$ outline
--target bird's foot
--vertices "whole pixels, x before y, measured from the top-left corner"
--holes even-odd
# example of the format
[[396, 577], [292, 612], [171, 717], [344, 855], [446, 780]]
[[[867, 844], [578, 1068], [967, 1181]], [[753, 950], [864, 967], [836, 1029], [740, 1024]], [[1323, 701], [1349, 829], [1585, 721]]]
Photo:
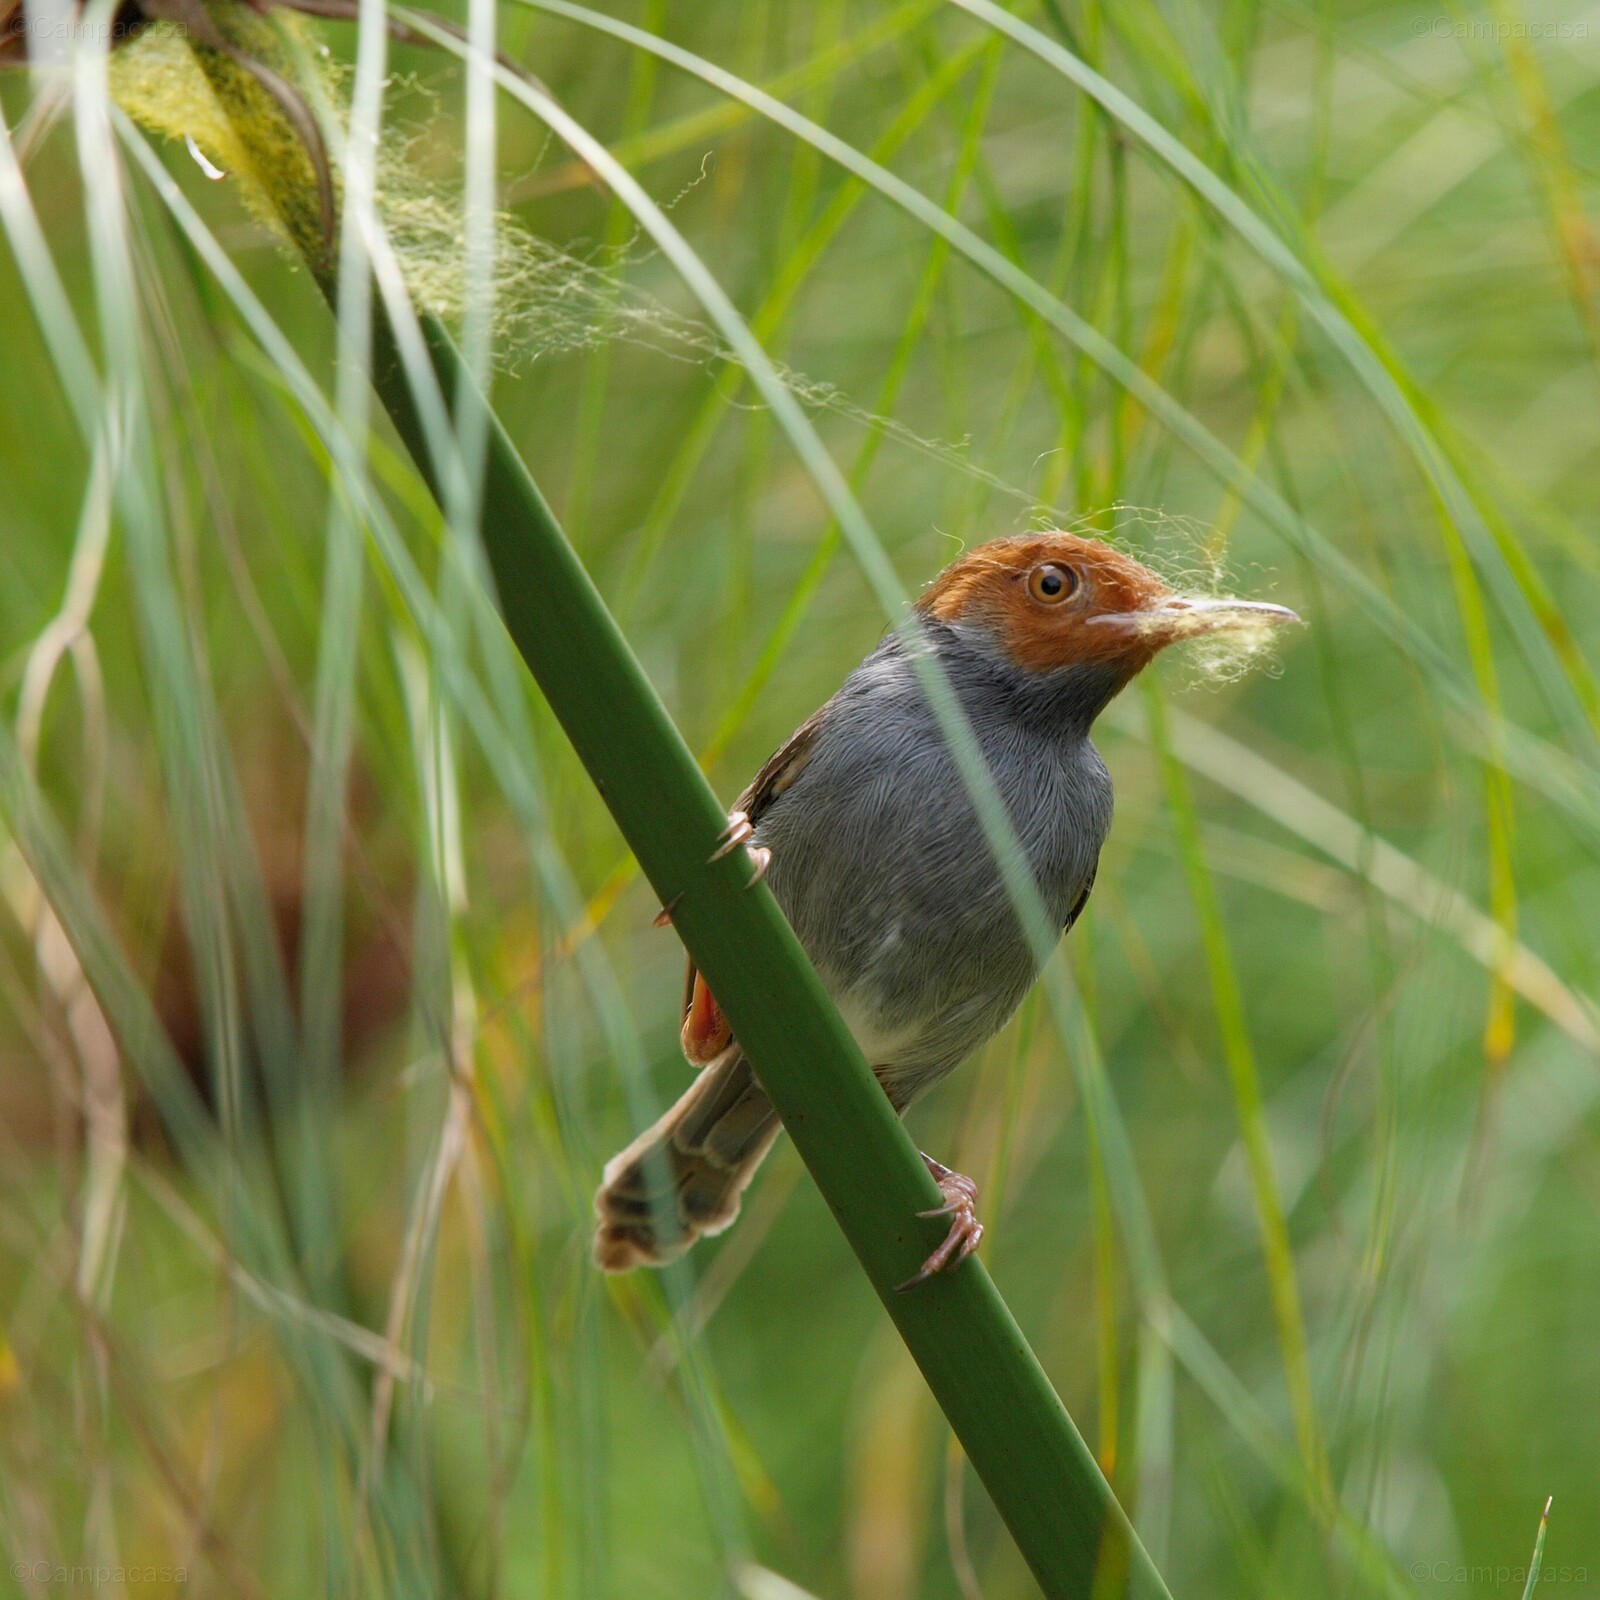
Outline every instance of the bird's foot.
[[971, 1178], [950, 1169], [924, 1153], [922, 1158], [945, 1199], [945, 1205], [917, 1214], [923, 1217], [951, 1216], [951, 1224], [945, 1239], [930, 1255], [917, 1273], [896, 1287], [898, 1293], [914, 1288], [940, 1272], [951, 1271], [976, 1250], [983, 1236], [984, 1228], [976, 1217], [977, 1186]]
[[764, 879], [771, 864], [772, 854], [770, 848], [762, 846], [752, 846], [747, 850], [753, 864], [752, 875], [745, 885], [746, 889], [752, 888]]
[[718, 838], [718, 846], [707, 860], [713, 862], [722, 858], [741, 846], [746, 846], [753, 865], [753, 872], [745, 887], [751, 888], [765, 877], [772, 859], [770, 848], [750, 843], [754, 836], [754, 828], [744, 811], [729, 812], [728, 826]]

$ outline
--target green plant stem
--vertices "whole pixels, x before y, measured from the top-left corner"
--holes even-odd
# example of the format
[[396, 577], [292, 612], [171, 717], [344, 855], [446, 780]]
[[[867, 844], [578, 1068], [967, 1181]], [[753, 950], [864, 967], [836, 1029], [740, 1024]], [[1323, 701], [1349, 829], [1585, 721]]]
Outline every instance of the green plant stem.
[[[705, 975], [837, 1221], [1047, 1596], [1088, 1597], [1100, 1572], [1126, 1570], [1126, 1596], [1163, 1597], [1167, 1592], [1080, 1435], [982, 1265], [977, 1260], [908, 1294], [894, 1292], [943, 1234], [944, 1222], [915, 1216], [940, 1200], [923, 1164], [767, 888], [745, 888], [750, 869], [745, 853], [710, 861], [726, 819], [722, 808], [504, 431], [491, 419], [482, 500], [482, 543], [508, 630], [697, 965]], [[390, 329], [380, 311], [374, 338], [373, 384], [435, 494], [443, 491]], [[435, 319], [421, 323], [442, 394], [460, 394], [463, 377], [450, 335]]]

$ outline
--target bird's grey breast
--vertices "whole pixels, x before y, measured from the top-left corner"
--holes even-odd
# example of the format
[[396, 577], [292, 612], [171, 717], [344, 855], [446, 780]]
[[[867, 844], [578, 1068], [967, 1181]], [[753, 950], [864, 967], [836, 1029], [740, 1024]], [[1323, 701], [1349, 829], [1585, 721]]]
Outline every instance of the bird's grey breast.
[[[1037, 966], [977, 813], [904, 648], [893, 637], [865, 660], [818, 717], [815, 736], [799, 774], [757, 820], [757, 838], [774, 851], [769, 883], [873, 1064], [935, 1079], [1003, 1025], [1037, 974]], [[1020, 702], [996, 663], [954, 647], [940, 650], [941, 663], [971, 721], [1053, 924], [1063, 928], [1088, 886], [1111, 820], [1111, 780], [1083, 725]]]

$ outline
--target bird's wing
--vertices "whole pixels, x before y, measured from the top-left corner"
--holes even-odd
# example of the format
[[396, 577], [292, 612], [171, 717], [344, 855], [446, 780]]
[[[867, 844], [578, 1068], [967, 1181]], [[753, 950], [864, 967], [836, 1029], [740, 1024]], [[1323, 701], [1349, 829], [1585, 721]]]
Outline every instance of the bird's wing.
[[1081, 915], [1087, 904], [1094, 886], [1098, 868], [1098, 859], [1091, 869], [1089, 877], [1067, 917], [1062, 934], [1070, 932]]
[[[767, 810], [795, 781], [813, 754], [821, 716], [818, 712], [798, 729], [787, 742], [766, 762], [735, 803], [734, 811], [743, 813], [752, 826], [757, 826]], [[687, 962], [680, 1041], [686, 1058], [698, 1068], [717, 1058], [732, 1041], [732, 1032], [712, 993], [690, 958]]]
[[822, 716], [819, 712], [806, 721], [763, 766], [735, 803], [734, 810], [743, 812], [753, 826], [758, 826], [762, 815], [798, 778], [813, 754]]

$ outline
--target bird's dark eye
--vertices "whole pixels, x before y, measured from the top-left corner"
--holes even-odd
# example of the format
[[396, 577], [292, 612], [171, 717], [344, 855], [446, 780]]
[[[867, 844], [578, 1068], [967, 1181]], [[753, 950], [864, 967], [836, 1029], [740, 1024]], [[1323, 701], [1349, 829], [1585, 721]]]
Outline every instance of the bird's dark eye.
[[1048, 605], [1058, 604], [1072, 595], [1078, 587], [1078, 576], [1071, 568], [1055, 563], [1045, 563], [1035, 568], [1029, 578], [1029, 593], [1035, 600]]

